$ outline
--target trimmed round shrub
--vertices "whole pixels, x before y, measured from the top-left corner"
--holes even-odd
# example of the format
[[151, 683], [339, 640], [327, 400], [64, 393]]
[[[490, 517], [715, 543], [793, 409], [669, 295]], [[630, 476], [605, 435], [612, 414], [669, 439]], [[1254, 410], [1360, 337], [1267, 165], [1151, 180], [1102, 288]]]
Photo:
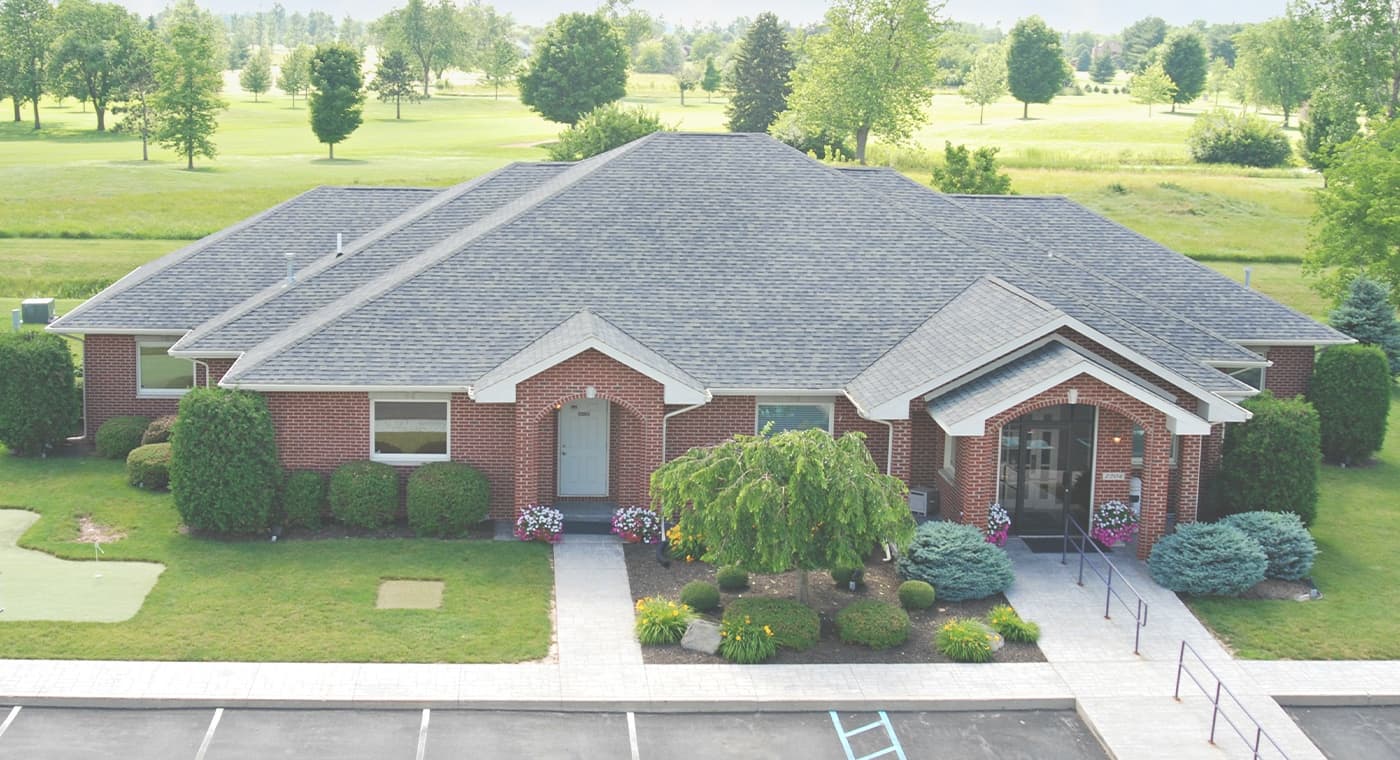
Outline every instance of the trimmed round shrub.
[[684, 604], [699, 612], [708, 612], [717, 608], [720, 601], [720, 593], [718, 588], [715, 584], [698, 580], [687, 583], [682, 589], [680, 595], [680, 601]]
[[82, 400], [76, 388], [73, 360], [67, 343], [57, 335], [26, 330], [18, 332], [0, 333], [0, 441], [15, 454], [27, 456], [40, 455], [60, 445], [66, 437], [74, 432], [81, 414]]
[[155, 443], [168, 442], [176, 419], [176, 415], [165, 415], [152, 420], [141, 436], [141, 445]]
[[1196, 119], [1188, 133], [1187, 144], [1193, 160], [1204, 163], [1226, 163], [1257, 167], [1274, 167], [1286, 164], [1292, 153], [1292, 146], [1281, 126], [1251, 114], [1238, 114], [1223, 110], [1214, 110], [1201, 115]]
[[128, 482], [132, 485], [148, 490], [167, 490], [170, 481], [171, 447], [170, 443], [155, 443], [134, 448], [126, 457], [126, 469]]
[[415, 469], [408, 479], [406, 500], [408, 523], [419, 536], [454, 537], [464, 535], [470, 526], [485, 519], [489, 511], [490, 493], [489, 481], [482, 473], [467, 464], [455, 462], [428, 463]]
[[1212, 488], [1214, 496], [1226, 514], [1260, 510], [1297, 513], [1308, 526], [1316, 517], [1320, 460], [1320, 431], [1318, 414], [1312, 406], [1300, 398], [1281, 400], [1266, 391], [1241, 403], [1254, 415], [1249, 421], [1227, 426], [1219, 471]]
[[1041, 631], [1036, 623], [1026, 621], [1009, 605], [998, 605], [988, 612], [988, 622], [993, 629], [1007, 641], [1030, 643], [1037, 642]]
[[[830, 569], [830, 574], [836, 586], [842, 589], [849, 589], [851, 580], [856, 577], [857, 571], [863, 570], [863, 568], [838, 567]], [[857, 588], [865, 588], [865, 582], [862, 574], [857, 583]]]
[[370, 530], [386, 527], [394, 521], [399, 504], [399, 476], [393, 467], [383, 463], [363, 460], [348, 462], [338, 467], [330, 477], [328, 500], [331, 514], [335, 520], [347, 526]]
[[1235, 596], [1264, 580], [1268, 562], [1266, 554], [1257, 542], [1238, 529], [1221, 523], [1192, 523], [1178, 526], [1176, 532], [1162, 538], [1153, 547], [1148, 562], [1149, 571], [1158, 584], [1170, 590], [1196, 595]]
[[903, 644], [907, 639], [911, 628], [908, 614], [901, 608], [892, 604], [872, 599], [865, 599], [854, 602], [839, 611], [835, 619], [835, 625], [839, 638], [845, 643], [862, 645], [878, 651]]
[[749, 584], [749, 577], [747, 572], [741, 568], [733, 566], [726, 566], [718, 569], [716, 573], [716, 582], [719, 588], [725, 591], [739, 591], [747, 588]]
[[816, 611], [795, 600], [759, 597], [736, 599], [726, 607], [723, 617], [724, 622], [747, 620], [758, 626], [770, 626], [777, 645], [798, 651], [805, 651], [816, 644], [820, 636], [820, 620]]
[[956, 619], [943, 624], [935, 636], [935, 644], [939, 651], [956, 662], [973, 663], [989, 662], [993, 659], [992, 636], [980, 621], [968, 619]]
[[636, 604], [635, 630], [640, 643], [644, 645], [653, 645], [674, 644], [681, 640], [690, 622], [695, 616], [694, 610], [685, 605], [657, 596], [641, 598]]
[[142, 444], [144, 433], [151, 421], [147, 417], [133, 416], [121, 416], [108, 419], [99, 427], [94, 440], [98, 455], [108, 459], [126, 459], [130, 452]]
[[1308, 399], [1317, 411], [1322, 455], [1328, 461], [1346, 464], [1364, 461], [1383, 446], [1387, 424], [1392, 382], [1388, 360], [1383, 350], [1376, 346], [1355, 344], [1328, 347], [1318, 357], [1308, 392]]
[[903, 607], [908, 610], [922, 610], [931, 608], [936, 600], [936, 593], [934, 587], [925, 581], [917, 580], [909, 580], [902, 583], [898, 588], [898, 596]]
[[264, 398], [260, 394], [215, 388], [194, 388], [182, 397], [171, 437], [172, 454], [170, 483], [175, 505], [184, 523], [192, 529], [239, 534], [257, 533], [267, 530], [282, 479], [273, 424]]
[[297, 528], [318, 529], [322, 526], [326, 504], [326, 479], [320, 472], [308, 470], [298, 470], [288, 474], [283, 486], [281, 497], [281, 518], [285, 528]]
[[1308, 576], [1311, 572], [1317, 551], [1316, 542], [1296, 514], [1262, 511], [1237, 513], [1220, 520], [1221, 524], [1235, 528], [1258, 543], [1267, 557], [1266, 577], [1287, 580], [1297, 580]]
[[932, 585], [940, 598], [950, 601], [960, 601], [984, 598], [1003, 591], [1011, 585], [1014, 579], [1011, 562], [1004, 551], [987, 542], [979, 529], [969, 525], [940, 521], [927, 522], [920, 526], [910, 547], [899, 559], [897, 565], [900, 575], [906, 579], [921, 580]]

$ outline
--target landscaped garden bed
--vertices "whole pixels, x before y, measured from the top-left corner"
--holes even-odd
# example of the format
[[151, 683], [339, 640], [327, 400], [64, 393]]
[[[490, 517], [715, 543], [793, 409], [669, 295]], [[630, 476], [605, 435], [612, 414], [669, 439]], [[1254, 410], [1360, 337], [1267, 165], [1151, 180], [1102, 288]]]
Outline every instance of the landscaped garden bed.
[[[809, 604], [820, 618], [820, 637], [815, 646], [801, 652], [782, 646], [768, 662], [786, 664], [841, 663], [914, 663], [953, 662], [935, 648], [934, 637], [942, 625], [958, 618], [985, 619], [992, 608], [1007, 603], [1001, 593], [976, 601], [949, 602], [938, 599], [929, 610], [909, 610], [910, 632], [906, 642], [881, 651], [841, 642], [835, 628], [835, 619], [840, 610], [859, 600], [872, 599], [899, 606], [898, 587], [902, 582], [893, 563], [881, 562], [878, 550], [864, 568], [864, 588], [854, 592], [837, 586], [828, 572], [809, 573]], [[679, 600], [683, 586], [693, 581], [716, 582], [716, 567], [700, 561], [673, 560], [667, 569], [656, 562], [656, 546], [631, 544], [624, 551], [633, 600], [656, 596]], [[776, 575], [749, 574], [749, 588], [738, 592], [720, 591], [720, 608], [702, 615], [718, 623], [725, 609], [735, 600], [761, 597], [796, 599], [798, 582], [795, 571]], [[644, 661], [650, 664], [710, 664], [724, 662], [720, 655], [710, 655], [683, 649], [679, 644], [643, 646]], [[993, 657], [994, 662], [1040, 662], [1046, 660], [1037, 645], [1008, 641]]]

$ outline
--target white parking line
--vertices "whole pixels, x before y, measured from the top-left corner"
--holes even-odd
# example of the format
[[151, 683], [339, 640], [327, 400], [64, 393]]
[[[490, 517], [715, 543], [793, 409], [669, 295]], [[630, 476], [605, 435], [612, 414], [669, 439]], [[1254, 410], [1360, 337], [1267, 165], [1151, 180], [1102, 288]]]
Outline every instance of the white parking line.
[[220, 721], [223, 713], [223, 708], [216, 708], [213, 714], [211, 721], [204, 737], [195, 757], [195, 760], [204, 760], [206, 754], [211, 743]]
[[0, 725], [0, 736], [4, 736], [3, 735], [13, 722], [21, 710], [21, 706], [15, 705], [11, 710], [5, 720]]
[[425, 755], [430, 716], [430, 711], [427, 707], [422, 710], [422, 715], [417, 745], [416, 760], [424, 760]]
[[627, 714], [627, 722], [631, 756], [631, 760], [640, 760], [639, 746], [634, 712], [629, 711]]

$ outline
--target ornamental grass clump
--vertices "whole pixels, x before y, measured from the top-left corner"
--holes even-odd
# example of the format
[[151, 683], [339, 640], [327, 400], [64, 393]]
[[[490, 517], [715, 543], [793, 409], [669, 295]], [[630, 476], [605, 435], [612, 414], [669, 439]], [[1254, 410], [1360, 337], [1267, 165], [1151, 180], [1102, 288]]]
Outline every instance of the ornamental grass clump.
[[992, 637], [979, 621], [968, 619], [955, 619], [942, 625], [935, 637], [935, 644], [939, 651], [956, 662], [973, 663], [989, 662], [993, 659]]
[[1007, 641], [1029, 643], [1037, 643], [1040, 633], [1039, 626], [1033, 622], [1025, 621], [1010, 605], [998, 605], [988, 612], [988, 623]]
[[733, 600], [725, 609], [723, 620], [728, 621], [751, 618], [760, 625], [769, 626], [773, 632], [776, 643], [780, 646], [799, 651], [804, 651], [814, 646], [820, 638], [820, 618], [815, 610], [795, 600], [759, 597]]
[[865, 599], [854, 602], [842, 609], [835, 618], [835, 625], [839, 638], [845, 643], [863, 645], [875, 650], [888, 649], [902, 644], [907, 640], [911, 627], [908, 615], [902, 608], [892, 604], [872, 599]]
[[1259, 543], [1237, 528], [1221, 523], [1192, 523], [1178, 526], [1175, 533], [1165, 536], [1154, 545], [1148, 561], [1149, 570], [1158, 584], [1170, 590], [1197, 595], [1235, 596], [1264, 580], [1269, 560]]
[[1236, 528], [1257, 542], [1264, 551], [1267, 558], [1266, 577], [1287, 580], [1298, 580], [1310, 575], [1317, 552], [1316, 542], [1296, 514], [1265, 511], [1236, 513], [1221, 520], [1220, 524]]
[[902, 583], [898, 588], [898, 596], [903, 607], [908, 610], [925, 610], [932, 607], [936, 599], [935, 588], [926, 582], [918, 580], [910, 580]]
[[721, 627], [719, 652], [726, 659], [737, 664], [754, 664], [766, 661], [775, 655], [778, 647], [777, 637], [771, 626], [755, 622], [751, 616], [733, 617], [726, 616]]
[[616, 509], [611, 522], [611, 532], [628, 542], [650, 544], [659, 543], [662, 535], [660, 519], [654, 510], [638, 506], [629, 506]]
[[689, 606], [657, 596], [641, 598], [636, 604], [635, 630], [639, 641], [644, 645], [658, 645], [673, 644], [680, 641], [695, 613]]
[[898, 562], [898, 571], [903, 578], [925, 581], [935, 587], [940, 598], [950, 601], [960, 601], [984, 598], [1003, 591], [1011, 585], [1014, 579], [1011, 562], [1004, 551], [987, 542], [981, 530], [974, 526], [939, 521], [925, 523], [918, 528], [913, 542]]
[[680, 601], [684, 604], [699, 612], [708, 612], [718, 608], [720, 600], [720, 591], [716, 585], [705, 581], [696, 580], [685, 584], [680, 593]]

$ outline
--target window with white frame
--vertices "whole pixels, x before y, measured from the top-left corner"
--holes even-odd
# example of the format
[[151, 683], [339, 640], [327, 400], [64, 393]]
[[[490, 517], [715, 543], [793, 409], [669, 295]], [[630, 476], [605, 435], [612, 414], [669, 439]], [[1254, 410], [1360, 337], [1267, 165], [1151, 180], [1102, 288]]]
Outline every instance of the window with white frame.
[[[1132, 449], [1131, 462], [1133, 466], [1142, 466], [1145, 452], [1145, 430], [1135, 425], [1132, 432]], [[1178, 436], [1172, 435], [1169, 456], [1169, 466], [1177, 465], [1180, 441]]]
[[956, 470], [956, 439], [951, 436], [945, 435], [944, 438], [942, 472], [950, 479], [955, 476]]
[[446, 461], [449, 457], [449, 402], [445, 400], [373, 400], [371, 404], [371, 418], [372, 458], [379, 461], [400, 462]]
[[760, 398], [757, 403], [757, 416], [756, 431], [761, 433], [771, 424], [768, 433], [773, 434], [794, 430], [821, 429], [833, 434], [834, 403], [830, 401], [793, 398]]
[[139, 396], [179, 396], [194, 386], [195, 378], [195, 365], [191, 360], [169, 356], [168, 351], [173, 344], [171, 340], [137, 340], [137, 392]]

